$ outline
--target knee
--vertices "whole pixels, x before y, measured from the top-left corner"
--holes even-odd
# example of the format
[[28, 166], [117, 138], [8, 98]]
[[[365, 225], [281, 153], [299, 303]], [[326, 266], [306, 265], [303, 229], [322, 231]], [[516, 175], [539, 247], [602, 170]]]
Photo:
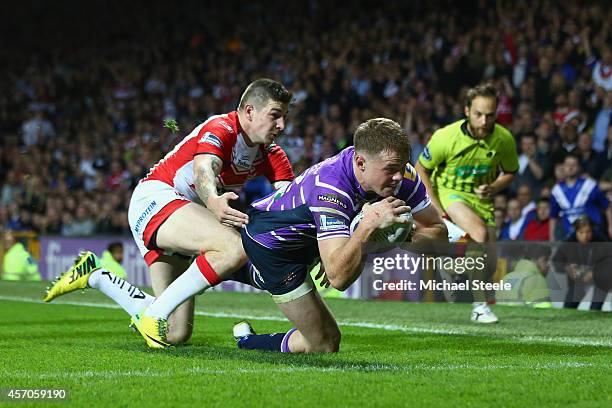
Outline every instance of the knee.
[[487, 228], [483, 226], [476, 226], [470, 233], [470, 237], [475, 241], [479, 243], [484, 243], [488, 241], [488, 237]]
[[170, 327], [166, 337], [167, 342], [173, 345], [180, 345], [186, 343], [190, 338], [192, 334], [193, 330], [193, 326], [188, 324], [180, 327]]
[[341, 334], [338, 328], [336, 326], [333, 330], [329, 330], [324, 334], [320, 336], [314, 341], [308, 345], [306, 352], [309, 353], [335, 353], [339, 351], [339, 349], [341, 338]]

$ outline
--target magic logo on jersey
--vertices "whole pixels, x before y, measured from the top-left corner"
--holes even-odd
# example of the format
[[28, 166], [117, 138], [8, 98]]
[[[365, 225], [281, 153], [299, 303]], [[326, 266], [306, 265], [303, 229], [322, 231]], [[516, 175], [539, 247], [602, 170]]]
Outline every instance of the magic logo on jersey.
[[423, 149], [422, 155], [425, 160], [430, 161], [432, 160], [432, 156], [428, 146], [425, 146], [424, 151]]
[[324, 214], [320, 214], [320, 231], [331, 231], [343, 229], [347, 227], [346, 223], [341, 219], [328, 215]]
[[339, 206], [345, 209], [347, 209], [347, 205], [340, 200], [339, 197], [334, 194], [328, 193], [329, 194], [318, 195], [317, 200], [322, 201], [334, 204]]

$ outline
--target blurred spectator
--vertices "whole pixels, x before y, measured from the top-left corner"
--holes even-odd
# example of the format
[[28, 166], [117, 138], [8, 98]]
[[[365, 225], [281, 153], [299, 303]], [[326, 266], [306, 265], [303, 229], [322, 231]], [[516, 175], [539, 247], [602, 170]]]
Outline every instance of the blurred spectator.
[[520, 185], [517, 191], [517, 199], [520, 205], [521, 209], [521, 216], [526, 223], [535, 217], [536, 208], [536, 204], [533, 198], [533, 192], [531, 187], [527, 184], [522, 184], [524, 185]]
[[95, 224], [89, 215], [88, 211], [84, 205], [80, 205], [76, 210], [76, 214], [74, 218], [70, 217], [72, 216], [66, 218], [63, 224], [62, 231], [62, 235], [67, 236], [89, 236], [93, 234], [95, 230]]
[[38, 109], [31, 118], [24, 122], [21, 129], [23, 137], [23, 144], [26, 146], [33, 146], [44, 143], [49, 138], [55, 136], [55, 130], [52, 123], [44, 117], [44, 112]]
[[521, 207], [519, 201], [516, 199], [510, 199], [508, 202], [507, 213], [509, 218], [504, 225], [499, 236], [499, 240], [522, 240], [523, 238], [524, 230], [526, 226], [525, 219], [521, 214]]
[[[606, 147], [610, 148], [610, 143], [605, 143], [607, 142], [612, 123], [611, 119], [612, 117], [612, 91], [608, 91], [601, 108], [597, 114], [594, 123], [592, 141], [592, 147], [596, 152], [603, 153], [606, 149]], [[610, 160], [609, 155], [607, 160]]]
[[[592, 50], [589, 36], [590, 26], [585, 26], [582, 35], [582, 39], [587, 59], [586, 64], [592, 68], [592, 78], [595, 86], [599, 87], [608, 92], [612, 91], [612, 50], [608, 44], [602, 49], [601, 59], [598, 59]], [[604, 38], [606, 38], [609, 22], [604, 25]]]
[[520, 143], [522, 153], [519, 156], [519, 169], [511, 188], [516, 191], [518, 186], [526, 184], [534, 191], [539, 192], [544, 185], [544, 181], [548, 178], [552, 171], [552, 163], [549, 155], [537, 150], [535, 134], [529, 133], [522, 136]]
[[567, 274], [568, 292], [565, 299], [564, 308], [577, 308], [585, 295], [591, 283], [593, 283], [595, 273], [603, 276], [598, 276], [597, 283], [601, 282], [606, 287], [595, 286], [591, 309], [601, 310], [602, 304], [609, 290], [610, 270], [605, 268], [597, 267], [599, 263], [610, 267], [609, 257], [610, 259], [609, 247], [596, 243], [605, 240], [604, 237], [595, 233], [593, 222], [588, 216], [580, 216], [575, 221], [573, 227], [575, 232], [571, 235], [555, 254], [554, 261], [556, 269]]
[[551, 251], [550, 247], [543, 245], [536, 245], [532, 244], [525, 249], [526, 255], [515, 265], [514, 270], [504, 276], [504, 282], [511, 283], [512, 290], [500, 290], [496, 292], [496, 299], [497, 303], [511, 306], [516, 306], [525, 305], [537, 308], [551, 308], [550, 293], [546, 278], [549, 268], [549, 262]]
[[30, 254], [26, 249], [24, 245], [16, 240], [15, 236], [11, 230], [6, 230], [3, 235], [3, 242], [4, 252], [2, 274], [2, 279], [12, 281], [40, 281], [41, 277], [38, 271], [38, 266]]
[[9, 170], [0, 192], [0, 205], [7, 205], [16, 201], [18, 197], [23, 191], [23, 185], [21, 184], [17, 174], [14, 170]]
[[[609, 201], [599, 189], [596, 182], [592, 179], [581, 176], [579, 157], [570, 153], [565, 159], [563, 163], [565, 179], [555, 185], [552, 191], [551, 204], [550, 239], [556, 240], [555, 231], [557, 223], [557, 219], [561, 219], [562, 230], [564, 235], [572, 233], [572, 225], [577, 218], [586, 214], [598, 227], [596, 232], [612, 235], [612, 209], [609, 205]], [[608, 230], [602, 228], [604, 219], [602, 215], [605, 211]]]
[[606, 162], [602, 155], [591, 148], [591, 136], [587, 131], [580, 134], [578, 141], [578, 148], [576, 152], [580, 159], [582, 168], [585, 175], [598, 180], [606, 168]]
[[501, 208], [495, 208], [494, 211], [495, 221], [496, 227], [497, 239], [500, 240], [500, 235], [505, 225], [506, 221], [506, 210]]
[[121, 264], [122, 264], [124, 256], [124, 248], [122, 243], [118, 241], [109, 243], [108, 247], [102, 254], [100, 260], [102, 268], [106, 269], [115, 275], [123, 279], [127, 279], [127, 275], [125, 270]]
[[507, 196], [504, 194], [497, 194], [494, 196], [494, 200], [493, 204], [495, 209], [501, 209], [505, 212], [507, 208], [508, 200]]
[[549, 225], [550, 219], [550, 204], [548, 199], [542, 198], [537, 202], [536, 213], [536, 217], [532, 219], [527, 223], [524, 234], [524, 239], [528, 241], [549, 241], [550, 237], [550, 229]]
[[578, 132], [577, 125], [573, 119], [568, 120], [560, 127], [561, 145], [558, 150], [554, 152], [554, 156], [553, 159], [555, 163], [563, 162], [565, 157], [570, 153], [575, 153], [578, 148]]
[[537, 138], [537, 152], [543, 155], [548, 155], [550, 161], [550, 154], [557, 150], [557, 143], [553, 139], [553, 127], [550, 123], [546, 121], [542, 121], [535, 131]]

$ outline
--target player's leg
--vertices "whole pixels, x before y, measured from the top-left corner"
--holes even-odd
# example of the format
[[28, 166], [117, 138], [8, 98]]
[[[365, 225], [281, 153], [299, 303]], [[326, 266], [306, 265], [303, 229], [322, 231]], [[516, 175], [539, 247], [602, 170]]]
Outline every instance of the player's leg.
[[[244, 322], [237, 324], [234, 329], [234, 335], [238, 342], [238, 347], [242, 349], [251, 349], [297, 353], [330, 352], [338, 352], [341, 335], [333, 315], [316, 290], [313, 289], [312, 279], [308, 276], [303, 284], [295, 290], [285, 295], [272, 295], [274, 300], [285, 315], [293, 324], [294, 328], [285, 333], [265, 334], [255, 334], [251, 331], [250, 326]], [[245, 328], [245, 323], [248, 331], [236, 331]]]
[[[454, 223], [469, 234], [470, 238], [479, 243], [485, 243], [488, 236], [487, 227], [483, 219], [467, 203], [460, 201], [456, 201], [448, 204], [445, 210]], [[476, 268], [468, 273], [472, 280], [484, 280], [488, 271], [482, 269]], [[473, 290], [472, 292], [475, 302], [479, 303], [486, 302], [486, 297], [484, 291], [480, 290]], [[468, 249], [465, 256], [474, 256], [482, 251], [472, 249]]]
[[100, 267], [100, 262], [93, 252], [87, 251], [80, 253], [74, 264], [69, 270], [58, 277], [47, 290], [44, 301], [49, 302], [57, 297], [77, 290], [89, 288], [97, 289], [117, 303], [120, 306], [131, 316], [146, 307], [152, 302], [154, 298], [129, 282], [116, 276], [109, 271]]
[[[496, 248], [493, 244], [496, 240], [496, 232], [494, 227], [487, 226], [487, 244], [484, 248], [478, 248], [474, 256], [481, 256], [486, 255], [485, 265], [485, 269], [475, 268], [471, 279], [477, 279], [483, 282], [490, 282], [492, 277], [495, 272], [497, 265], [497, 253]], [[490, 307], [488, 303], [489, 300], [494, 301], [494, 291], [488, 292], [484, 290], [472, 290], [474, 300], [471, 320], [478, 323], [497, 323], [499, 320]]]
[[[160, 296], [169, 285], [184, 271], [189, 267], [189, 259], [182, 256], [171, 256], [161, 255], [149, 268], [152, 287], [156, 297]], [[191, 297], [176, 308], [169, 317], [168, 322], [168, 332], [166, 335], [167, 342], [175, 345], [184, 343], [192, 336], [194, 320], [195, 298]]]
[[223, 279], [230, 275], [241, 266], [245, 264], [247, 259], [243, 251], [239, 233], [235, 229], [221, 224], [209, 210], [192, 202], [173, 212], [158, 229], [156, 239], [156, 246], [165, 250], [188, 255], [198, 255], [205, 254], [211, 267], [217, 272], [218, 277]]
[[197, 255], [195, 259], [182, 275], [177, 278], [150, 306], [145, 313], [147, 316], [166, 319], [176, 307], [194, 295], [198, 294], [228, 277], [247, 261], [238, 232], [231, 228], [220, 224], [214, 215], [207, 209], [194, 203], [190, 203], [183, 206], [171, 214], [163, 224], [159, 227], [155, 241], [156, 246], [176, 253]]
[[[459, 201], [454, 201], [448, 202], [445, 210], [453, 222], [457, 224], [461, 229], [465, 230], [476, 243], [486, 244], [495, 242], [496, 233], [494, 227], [490, 225], [493, 221], [493, 216], [489, 214], [488, 208], [481, 208], [475, 209], [476, 204], [472, 205], [467, 201]], [[486, 254], [485, 268], [474, 268], [470, 273], [470, 278], [472, 281], [477, 280], [484, 282], [488, 282], [493, 274], [497, 261], [496, 251], [493, 245], [487, 245], [483, 248], [477, 248], [465, 254], [468, 256], [482, 256]], [[480, 289], [474, 289], [472, 292], [474, 302], [472, 311], [471, 320], [480, 323], [496, 323], [498, 319], [487, 304], [487, 297], [485, 291]]]
[[[170, 344], [166, 336], [168, 329], [168, 319], [171, 313], [190, 298], [219, 283], [245, 264], [247, 259], [243, 249], [240, 236], [236, 230], [221, 224], [211, 212], [202, 206], [189, 202], [172, 211], [154, 232], [145, 230], [144, 236], [149, 247], [163, 248], [163, 250], [188, 255], [197, 255], [195, 259], [188, 267], [185, 272], [176, 278], [145, 310], [133, 317], [132, 321], [150, 347], [163, 348]], [[155, 221], [148, 224], [155, 226]]]
[[454, 223], [469, 234], [470, 237], [475, 241], [481, 243], [487, 242], [488, 233], [487, 231], [487, 227], [484, 220], [477, 214], [471, 206], [464, 202], [460, 201], [451, 202], [451, 203], [444, 209]]
[[318, 292], [313, 290], [299, 299], [284, 303], [278, 303], [278, 305], [285, 315], [293, 324], [296, 329], [289, 337], [287, 341], [288, 345], [288, 351], [294, 353], [329, 352], [338, 352], [341, 338], [340, 331], [334, 318], [330, 310], [320, 296]]

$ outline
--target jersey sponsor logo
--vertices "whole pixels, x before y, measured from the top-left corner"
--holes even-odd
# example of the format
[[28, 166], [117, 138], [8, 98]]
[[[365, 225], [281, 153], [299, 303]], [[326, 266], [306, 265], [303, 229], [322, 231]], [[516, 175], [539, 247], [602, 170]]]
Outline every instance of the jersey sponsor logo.
[[339, 197], [337, 195], [333, 194], [326, 194], [322, 195], [318, 195], [317, 200], [322, 201], [334, 204], [339, 206], [345, 209], [347, 209], [347, 205], [341, 201]]
[[346, 229], [347, 226], [344, 220], [324, 214], [320, 214], [320, 231], [333, 231], [337, 230]]
[[239, 168], [246, 169], [250, 169], [251, 167], [252, 161], [251, 161], [249, 156], [244, 156], [238, 157], [237, 155], [234, 159], [234, 164]]
[[422, 155], [425, 160], [430, 161], [432, 160], [432, 157], [429, 149], [426, 145], [423, 151]]
[[405, 172], [403, 177], [411, 181], [415, 181], [416, 180], [416, 176], [417, 174], [415, 169], [410, 164], [406, 164]]
[[210, 132], [206, 132], [202, 137], [200, 140], [200, 143], [205, 143], [221, 148], [222, 144], [220, 138]]
[[152, 211], [157, 205], [156, 201], [152, 201], [147, 207], [143, 213], [138, 218], [134, 228], [135, 232], [138, 233], [140, 232], [141, 225], [144, 220], [150, 215]]
[[479, 176], [484, 175], [490, 172], [491, 166], [487, 164], [480, 164], [475, 166], [468, 165], [458, 166], [455, 170], [455, 175], [460, 178], [467, 178], [471, 176]]

